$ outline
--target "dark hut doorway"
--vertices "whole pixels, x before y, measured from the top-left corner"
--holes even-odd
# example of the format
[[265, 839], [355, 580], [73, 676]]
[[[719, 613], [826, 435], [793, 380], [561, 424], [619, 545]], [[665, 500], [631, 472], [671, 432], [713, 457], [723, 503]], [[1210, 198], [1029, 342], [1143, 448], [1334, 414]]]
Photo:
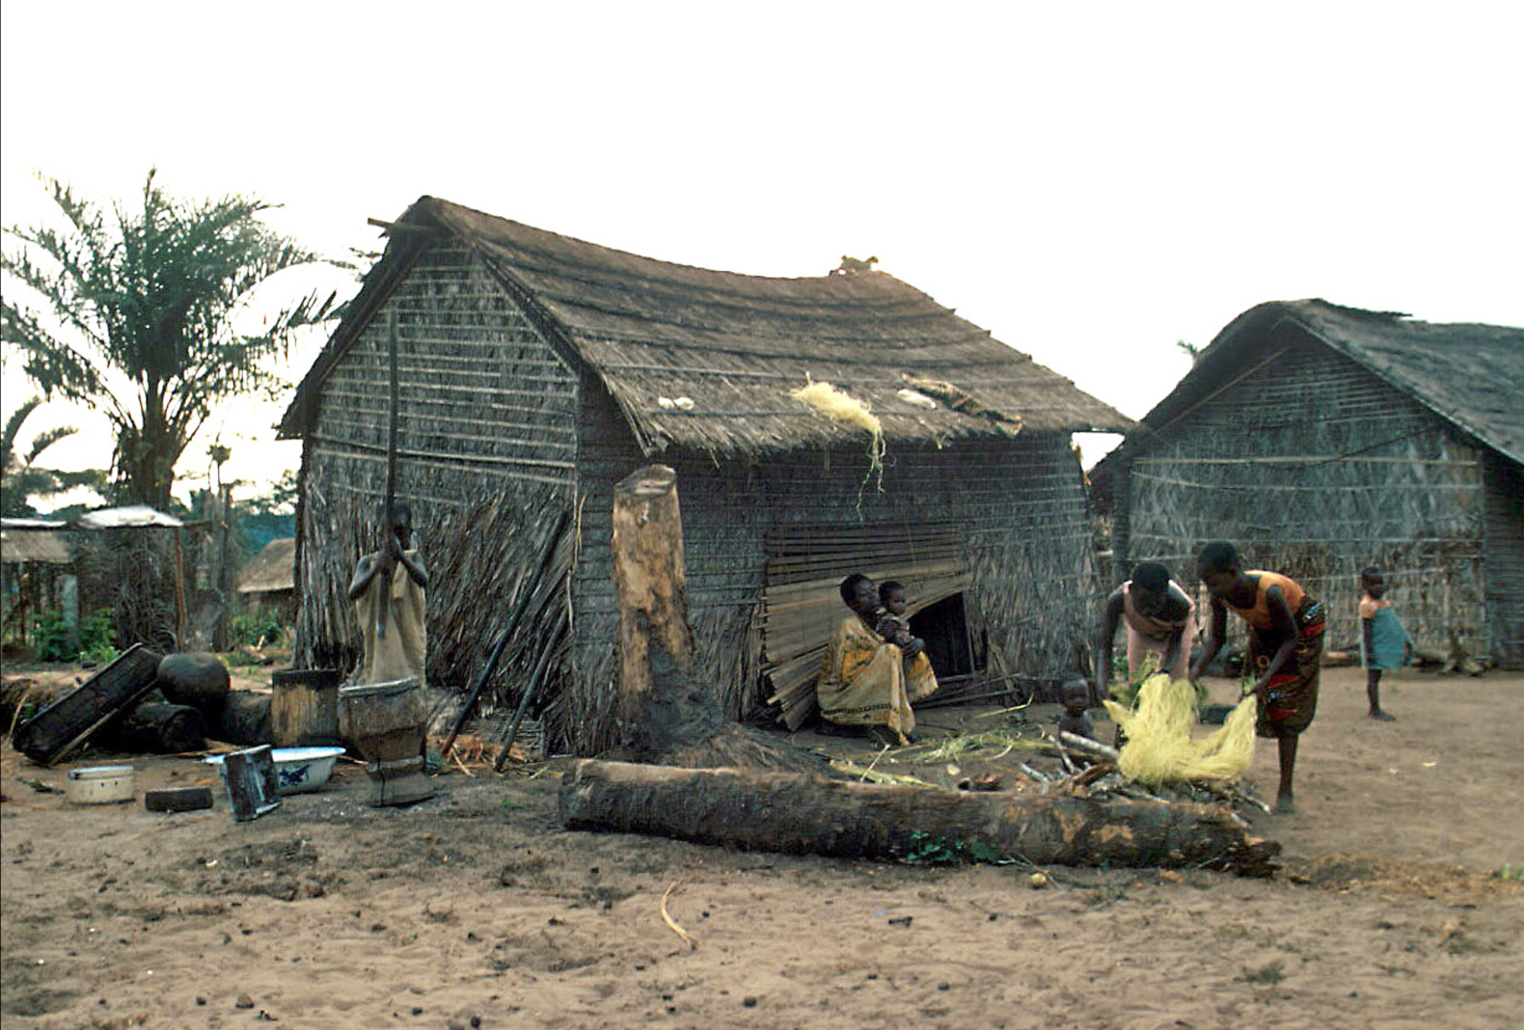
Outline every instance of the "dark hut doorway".
[[959, 593], [929, 605], [910, 618], [911, 632], [926, 641], [926, 653], [940, 682], [971, 675], [976, 671], [971, 640], [969, 635], [963, 594]]
[[766, 536], [767, 561], [759, 624], [762, 649], [762, 677], [766, 700], [779, 706], [791, 730], [801, 724], [814, 710], [813, 688], [827, 644], [846, 613], [837, 588], [844, 577], [858, 571], [880, 582], [897, 579], [908, 589], [913, 629], [928, 642], [928, 652], [939, 680], [974, 672], [963, 594], [971, 584], [961, 527], [955, 524], [926, 522], [885, 525], [775, 525]]

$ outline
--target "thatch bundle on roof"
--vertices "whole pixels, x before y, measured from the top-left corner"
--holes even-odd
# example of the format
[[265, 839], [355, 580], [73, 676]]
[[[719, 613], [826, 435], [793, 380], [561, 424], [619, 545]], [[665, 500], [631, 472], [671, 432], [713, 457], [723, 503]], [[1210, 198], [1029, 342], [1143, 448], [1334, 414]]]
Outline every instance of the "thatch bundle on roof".
[[[581, 752], [596, 751], [610, 740], [608, 705], [617, 617], [608, 550], [613, 484], [655, 456], [678, 471], [691, 608], [702, 672], [723, 686], [733, 716], [756, 708], [785, 664], [794, 722], [808, 714], [808, 670], [839, 614], [830, 601], [847, 571], [898, 574], [923, 606], [941, 600], [968, 628], [947, 643], [969, 669], [995, 651], [1008, 668], [1050, 677], [1073, 665], [1086, 644], [1094, 571], [1080, 470], [1067, 441], [1072, 430], [1122, 430], [1124, 417], [906, 284], [880, 272], [781, 280], [680, 266], [579, 241], [425, 197], [391, 227], [389, 247], [299, 390], [280, 428], [304, 439], [297, 567], [302, 604], [297, 659], [319, 666], [352, 660], [357, 638], [345, 591], [356, 556], [372, 547], [387, 457], [387, 327], [398, 332], [400, 400], [397, 495], [411, 506], [426, 562], [435, 573], [429, 596], [430, 682], [463, 685], [475, 675], [521, 581], [540, 565], [556, 514], [572, 509], [579, 547], [564, 590], [572, 626], [565, 659], [546, 695], [552, 733]], [[866, 489], [868, 434], [789, 396], [812, 380], [830, 382], [872, 412], [887, 448], [882, 489]], [[908, 376], [958, 387], [976, 412], [901, 398]], [[511, 701], [536, 658], [531, 640], [499, 668], [496, 699]]]

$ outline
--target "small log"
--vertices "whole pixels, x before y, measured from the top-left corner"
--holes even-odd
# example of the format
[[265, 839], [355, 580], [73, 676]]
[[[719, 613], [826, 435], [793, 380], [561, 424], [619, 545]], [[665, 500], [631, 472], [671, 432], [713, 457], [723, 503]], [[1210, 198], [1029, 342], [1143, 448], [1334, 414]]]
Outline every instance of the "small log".
[[177, 754], [204, 749], [205, 743], [206, 721], [200, 710], [192, 706], [157, 700], [148, 700], [136, 706], [120, 721], [112, 725], [103, 736], [109, 747], [135, 753]]
[[229, 694], [220, 716], [211, 732], [211, 737], [227, 743], [247, 746], [270, 743], [272, 739], [272, 695], [253, 691], [233, 690]]
[[1279, 843], [1248, 838], [1223, 806], [1186, 803], [1103, 801], [1097, 798], [969, 792], [851, 782], [797, 774], [728, 769], [694, 770], [582, 759], [563, 780], [559, 801], [560, 818], [567, 828], [656, 834], [702, 843], [768, 851], [848, 857], [904, 858], [909, 852], [912, 832], [990, 847], [998, 857], [1042, 865], [1218, 868], [1261, 877], [1272, 873]]
[[144, 806], [149, 811], [170, 813], [201, 810], [212, 807], [213, 803], [212, 790], [207, 785], [150, 789], [144, 793]]

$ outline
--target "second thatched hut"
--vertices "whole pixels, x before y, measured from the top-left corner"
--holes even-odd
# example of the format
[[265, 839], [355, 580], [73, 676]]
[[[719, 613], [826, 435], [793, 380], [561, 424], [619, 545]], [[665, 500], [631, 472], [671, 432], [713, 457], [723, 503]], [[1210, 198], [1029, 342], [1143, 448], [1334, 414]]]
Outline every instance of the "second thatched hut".
[[1181, 382], [1093, 472], [1094, 495], [1113, 518], [1113, 543], [1119, 573], [1141, 560], [1161, 560], [1188, 577], [1199, 545], [1216, 537], [1237, 541], [1249, 562], [1294, 576], [1326, 603], [1331, 646], [1359, 647], [1360, 569], [1373, 564], [1389, 573], [1389, 596], [1421, 648], [1441, 655], [1490, 656], [1508, 667], [1524, 664], [1524, 329], [1480, 324], [1437, 324], [1315, 300], [1265, 302], [1245, 312], [1224, 328]]

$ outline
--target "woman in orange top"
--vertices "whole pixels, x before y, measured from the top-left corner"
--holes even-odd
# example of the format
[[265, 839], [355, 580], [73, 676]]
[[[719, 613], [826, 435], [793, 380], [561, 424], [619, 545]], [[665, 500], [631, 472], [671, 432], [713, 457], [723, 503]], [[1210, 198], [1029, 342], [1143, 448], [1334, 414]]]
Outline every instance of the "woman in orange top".
[[1235, 545], [1225, 541], [1215, 541], [1204, 546], [1197, 559], [1197, 572], [1212, 597], [1208, 640], [1191, 674], [1198, 679], [1219, 651], [1225, 636], [1227, 611], [1231, 609], [1246, 622], [1249, 632], [1248, 660], [1257, 677], [1252, 688], [1259, 702], [1258, 735], [1278, 739], [1280, 774], [1276, 811], [1284, 813], [1294, 812], [1293, 777], [1298, 738], [1314, 719], [1325, 624], [1322, 606], [1295, 581], [1281, 574], [1260, 570], [1244, 570]]

